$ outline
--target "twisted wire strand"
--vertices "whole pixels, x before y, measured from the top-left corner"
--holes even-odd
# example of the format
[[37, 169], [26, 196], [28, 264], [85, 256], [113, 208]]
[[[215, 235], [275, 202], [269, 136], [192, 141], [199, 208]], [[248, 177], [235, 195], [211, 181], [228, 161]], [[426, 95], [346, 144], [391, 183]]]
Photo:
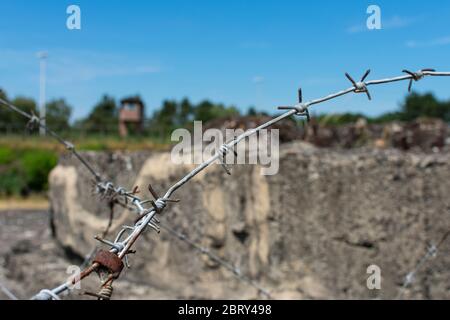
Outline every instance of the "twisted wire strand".
[[0, 283], [0, 290], [11, 300], [19, 300], [18, 297], [1, 282]]
[[[84, 158], [75, 151], [75, 147], [60, 137], [55, 133], [39, 122], [39, 126], [43, 127], [47, 132], [74, 153], [74, 154], [95, 177], [100, 193], [104, 192], [106, 195], [110, 190], [115, 194], [123, 196], [127, 201], [131, 201], [132, 206], [134, 207], [141, 218], [137, 221], [133, 227], [127, 226], [119, 232], [119, 235], [114, 242], [106, 241], [102, 241], [112, 246], [110, 252], [115, 253], [121, 259], [125, 258], [133, 245], [148, 226], [152, 226], [156, 214], [162, 212], [166, 207], [168, 202], [173, 194], [199, 173], [207, 168], [240, 142], [248, 137], [257, 133], [286, 118], [296, 115], [302, 115], [302, 112], [306, 112], [311, 106], [331, 100], [350, 93], [358, 93], [365, 92], [371, 100], [367, 87], [369, 86], [409, 80], [410, 82], [417, 81], [427, 76], [435, 77], [450, 76], [450, 72], [443, 72], [429, 71], [432, 69], [423, 69], [415, 73], [410, 73], [406, 75], [378, 80], [364, 81], [370, 71], [369, 69], [360, 82], [355, 82], [351, 77], [347, 76], [352, 82], [352, 87], [324, 97], [304, 103], [300, 103], [291, 107], [290, 110], [253, 129], [248, 130], [228, 143], [225, 143], [217, 153], [213, 156], [195, 168], [167, 190], [163, 198], [156, 199], [155, 202], [147, 200], [143, 201], [132, 193], [124, 191], [126, 189], [119, 187], [115, 187], [111, 182], [103, 183], [100, 177]], [[89, 275], [99, 267], [98, 263], [94, 263], [81, 273], [81, 276], [60, 285], [52, 290], [46, 289], [42, 290], [32, 298], [38, 300], [46, 300], [57, 299], [58, 295], [70, 289], [71, 285], [81, 280]], [[13, 111], [17, 112], [32, 121], [36, 121], [36, 117], [23, 111], [4, 100], [0, 98], [0, 104], [4, 105]], [[130, 231], [128, 235], [124, 240], [120, 240], [126, 231]], [[154, 205], [150, 208], [145, 208], [145, 204], [150, 203]]]
[[272, 298], [269, 291], [260, 286], [260, 285], [249, 277], [243, 274], [240, 269], [224, 259], [215, 254], [210, 250], [200, 245], [188, 238], [185, 234], [181, 233], [166, 225], [161, 223], [160, 225], [162, 229], [166, 230], [169, 234], [192, 247], [201, 254], [205, 255], [214, 262], [218, 263], [226, 269], [230, 271], [235, 277], [241, 281], [246, 283], [258, 290], [258, 293], [264, 296], [269, 299]]
[[97, 182], [101, 181], [101, 177], [94, 169], [79, 153], [75, 148], [73, 144], [65, 140], [59, 135], [41, 122], [39, 118], [32, 114], [26, 112], [15, 106], [9, 102], [1, 98], [0, 99], [0, 103], [11, 110], [30, 120], [29, 124], [33, 124], [42, 128], [55, 139], [60, 143], [66, 147], [66, 149], [70, 151], [85, 167], [94, 177]]
[[437, 245], [433, 245], [428, 246], [426, 253], [419, 259], [419, 261], [409, 273], [405, 276], [403, 284], [398, 293], [396, 297], [396, 301], [397, 300], [401, 299], [410, 285], [414, 283], [416, 275], [429, 261], [437, 256], [441, 247], [446, 241], [450, 235], [450, 231], [448, 231], [440, 240]]

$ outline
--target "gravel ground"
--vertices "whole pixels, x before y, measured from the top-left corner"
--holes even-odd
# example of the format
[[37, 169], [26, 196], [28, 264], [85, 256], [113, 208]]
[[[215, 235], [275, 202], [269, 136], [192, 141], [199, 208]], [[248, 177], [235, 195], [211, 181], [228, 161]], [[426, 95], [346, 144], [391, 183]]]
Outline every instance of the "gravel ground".
[[[49, 215], [48, 211], [28, 210], [15, 210], [13, 211], [0, 211], [0, 267], [0, 282], [20, 299], [28, 299], [44, 288], [52, 288], [64, 282], [68, 266], [80, 265], [83, 259], [61, 248], [52, 237]], [[88, 297], [80, 294], [83, 290], [96, 291], [97, 277], [95, 276], [82, 283], [84, 287], [64, 297], [71, 299], [87, 299]], [[0, 299], [9, 299], [9, 297], [0, 289]], [[129, 281], [124, 280], [121, 286], [129, 286]], [[126, 298], [116, 293], [114, 298]], [[137, 297], [141, 297], [138, 293]]]
[[[44, 288], [52, 288], [64, 282], [69, 275], [66, 270], [70, 266], [79, 265], [83, 262], [82, 258], [69, 251], [65, 251], [52, 237], [49, 212], [40, 210], [2, 210], [0, 214], [0, 283], [20, 299], [28, 299]], [[120, 280], [115, 282], [113, 299], [165, 299], [188, 298], [185, 296], [180, 296], [178, 292], [156, 287], [149, 284], [148, 280], [140, 278], [125, 269]], [[95, 274], [83, 281], [81, 290], [75, 290], [61, 297], [65, 299], [93, 299], [81, 293], [85, 291], [98, 292], [99, 280]], [[6, 300], [11, 299], [2, 291], [0, 285], [0, 300]]]
[[[8, 288], [19, 298], [27, 298], [31, 296], [40, 285], [46, 284], [42, 276], [47, 274], [48, 271], [62, 269], [65, 262], [62, 252], [58, 248], [55, 242], [52, 240], [49, 225], [49, 214], [45, 211], [25, 210], [27, 211], [0, 211], [0, 240], [2, 245], [0, 247], [0, 281]], [[8, 297], [2, 292], [0, 292], [0, 299], [5, 299]], [[46, 268], [46, 272], [41, 272], [42, 268]], [[35, 278], [35, 282], [30, 280]]]

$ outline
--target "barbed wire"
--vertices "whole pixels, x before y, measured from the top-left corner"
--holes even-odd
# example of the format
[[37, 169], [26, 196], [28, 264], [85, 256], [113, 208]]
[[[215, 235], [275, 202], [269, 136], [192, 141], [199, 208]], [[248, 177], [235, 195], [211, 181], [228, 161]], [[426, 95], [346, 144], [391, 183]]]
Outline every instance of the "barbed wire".
[[0, 290], [11, 300], [19, 300], [18, 297], [1, 282], [0, 283]]
[[101, 182], [101, 177], [93, 168], [80, 154], [75, 148], [74, 144], [62, 138], [62, 137], [52, 130], [41, 121], [41, 119], [32, 112], [28, 113], [15, 106], [9, 102], [1, 98], [0, 99], [0, 104], [2, 104], [11, 110], [21, 115], [29, 120], [25, 127], [30, 130], [37, 128], [43, 128], [50, 135], [60, 143], [76, 157], [94, 177], [97, 182]]
[[441, 247], [446, 241], [450, 235], [450, 231], [447, 231], [441, 239], [436, 245], [432, 244], [429, 245], [425, 254], [421, 257], [419, 261], [409, 273], [405, 276], [403, 284], [398, 293], [396, 300], [401, 299], [405, 293], [407, 289], [415, 280], [416, 275], [421, 269], [423, 267], [432, 259], [436, 257]]
[[365, 81], [371, 70], [366, 71], [360, 81], [356, 81], [348, 74], [344, 74], [351, 83], [352, 87], [327, 96], [304, 103], [301, 88], [298, 92], [298, 103], [292, 106], [287, 106], [278, 107], [279, 110], [287, 110], [286, 112], [255, 128], [248, 130], [231, 141], [222, 145], [213, 156], [198, 166], [169, 188], [163, 197], [159, 197], [149, 184], [149, 190], [154, 199], [142, 200], [136, 196], [138, 189], [127, 191], [122, 187], [117, 187], [110, 181], [102, 180], [100, 176], [76, 150], [73, 144], [66, 141], [54, 132], [41, 123], [40, 119], [23, 111], [1, 98], [0, 103], [29, 119], [29, 124], [42, 127], [76, 156], [94, 177], [96, 182], [96, 191], [103, 197], [123, 197], [126, 204], [131, 203], [135, 210], [140, 215], [133, 226], [124, 226], [118, 233], [114, 241], [96, 237], [98, 241], [109, 246], [110, 251], [99, 251], [94, 259], [93, 263], [81, 272], [81, 274], [51, 290], [47, 289], [42, 290], [32, 299], [41, 300], [57, 299], [58, 295], [68, 290], [75, 284], [94, 272], [106, 274], [100, 292], [96, 296], [101, 299], [106, 298], [112, 294], [112, 283], [119, 277], [124, 265], [129, 266], [128, 255], [135, 252], [130, 249], [146, 228], [150, 227], [155, 230], [159, 230], [159, 221], [156, 216], [162, 213], [169, 203], [180, 201], [171, 198], [174, 193], [198, 174], [217, 161], [221, 163], [228, 175], [230, 173], [225, 164], [225, 157], [231, 151], [235, 152], [234, 148], [239, 142], [284, 119], [293, 116], [305, 116], [309, 121], [309, 107], [328, 101], [350, 93], [365, 93], [370, 101], [372, 97], [368, 89], [369, 86], [409, 80], [408, 90], [411, 91], [412, 83], [418, 81], [427, 76], [435, 77], [450, 76], [450, 72], [437, 72], [432, 69], [423, 69], [416, 72], [402, 70], [406, 75], [378, 80]]
[[224, 259], [215, 254], [209, 249], [196, 243], [188, 238], [185, 234], [177, 231], [162, 223], [160, 223], [160, 227], [165, 230], [171, 235], [176, 238], [192, 247], [200, 253], [206, 256], [213, 261], [219, 264], [229, 271], [237, 278], [241, 281], [247, 283], [251, 286], [258, 290], [258, 293], [270, 299], [272, 298], [270, 292], [262, 287], [256, 282], [249, 277], [243, 274], [240, 269]]
[[[102, 238], [105, 238], [109, 233], [113, 223], [113, 221], [115, 214], [114, 208], [115, 204], [119, 203], [118, 200], [114, 199], [110, 199], [108, 202], [109, 210], [110, 210], [107, 225], [102, 233]], [[91, 250], [84, 258], [83, 262], [80, 264], [80, 268], [82, 269], [86, 268], [89, 263], [95, 255], [99, 249], [99, 248], [100, 247], [96, 246], [91, 249]]]

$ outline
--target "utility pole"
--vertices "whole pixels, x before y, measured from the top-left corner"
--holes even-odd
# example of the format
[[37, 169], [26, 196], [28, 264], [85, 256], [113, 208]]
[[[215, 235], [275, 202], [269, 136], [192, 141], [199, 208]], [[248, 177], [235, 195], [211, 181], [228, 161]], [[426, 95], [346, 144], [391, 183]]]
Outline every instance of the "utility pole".
[[[41, 120], [41, 124], [45, 126], [46, 124], [46, 96], [45, 98], [46, 92], [46, 60], [48, 56], [48, 53], [44, 51], [40, 52], [38, 52], [37, 56], [38, 56], [40, 63], [40, 84], [39, 107], [39, 116]], [[46, 132], [45, 128], [41, 126], [40, 129], [40, 135], [42, 136], [46, 136]]]
[[256, 110], [262, 110], [264, 106], [262, 105], [264, 104], [263, 101], [264, 91], [263, 93], [264, 85], [264, 77], [260, 76], [255, 76], [253, 79], [253, 83], [255, 84], [256, 100], [255, 98], [256, 106], [255, 104]]

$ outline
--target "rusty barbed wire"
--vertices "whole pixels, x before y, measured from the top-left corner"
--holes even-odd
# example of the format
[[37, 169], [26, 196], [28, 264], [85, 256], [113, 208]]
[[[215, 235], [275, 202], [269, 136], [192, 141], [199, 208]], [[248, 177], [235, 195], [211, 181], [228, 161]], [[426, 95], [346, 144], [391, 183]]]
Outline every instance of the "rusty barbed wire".
[[[406, 72], [406, 75], [378, 80], [365, 81], [370, 73], [368, 69], [358, 83], [346, 73], [346, 77], [352, 82], [352, 87], [309, 102], [304, 103], [301, 90], [299, 90], [299, 102], [292, 106], [277, 108], [286, 112], [255, 128], [249, 130], [235, 138], [231, 141], [222, 145], [216, 154], [198, 166], [169, 188], [161, 199], [153, 192], [154, 199], [148, 200], [142, 200], [135, 195], [137, 190], [127, 191], [122, 187], [116, 187], [112, 182], [102, 180], [100, 176], [75, 149], [74, 145], [66, 141], [37, 120], [38, 118], [23, 111], [1, 98], [0, 103], [26, 117], [33, 123], [42, 127], [76, 156], [94, 177], [96, 181], [96, 190], [102, 197], [123, 197], [126, 204], [131, 203], [139, 217], [133, 226], [124, 226], [118, 233], [114, 241], [96, 237], [98, 241], [110, 247], [108, 259], [114, 260], [117, 258], [125, 261], [125, 265], [129, 266], [128, 255], [135, 252], [130, 249], [147, 227], [159, 231], [159, 219], [155, 216], [162, 213], [169, 203], [180, 201], [171, 199], [172, 195], [199, 173], [217, 161], [222, 164], [228, 175], [230, 173], [223, 160], [226, 155], [241, 141], [254, 134], [284, 119], [295, 115], [309, 117], [309, 107], [328, 101], [350, 93], [365, 93], [369, 99], [373, 99], [368, 90], [368, 86], [410, 80], [409, 91], [413, 81], [418, 81], [428, 76], [435, 77], [450, 76], [450, 72], [437, 72], [432, 69], [423, 69], [416, 72]], [[58, 295], [70, 289], [74, 284], [95, 272], [106, 269], [109, 275], [103, 282], [99, 293], [107, 291], [112, 293], [112, 282], [120, 276], [120, 271], [112, 270], [104, 260], [94, 258], [94, 262], [82, 272], [79, 276], [72, 279], [51, 290], [45, 289], [36, 294], [32, 299], [41, 300], [58, 299]], [[152, 206], [146, 208], [148, 204]]]
[[450, 230], [448, 230], [441, 239], [436, 245], [432, 244], [429, 245], [426, 252], [419, 261], [414, 267], [404, 278], [404, 282], [397, 295], [396, 300], [398, 300], [402, 298], [408, 288], [415, 280], [416, 275], [424, 265], [432, 259], [436, 257], [441, 247], [446, 241], [450, 235]]

